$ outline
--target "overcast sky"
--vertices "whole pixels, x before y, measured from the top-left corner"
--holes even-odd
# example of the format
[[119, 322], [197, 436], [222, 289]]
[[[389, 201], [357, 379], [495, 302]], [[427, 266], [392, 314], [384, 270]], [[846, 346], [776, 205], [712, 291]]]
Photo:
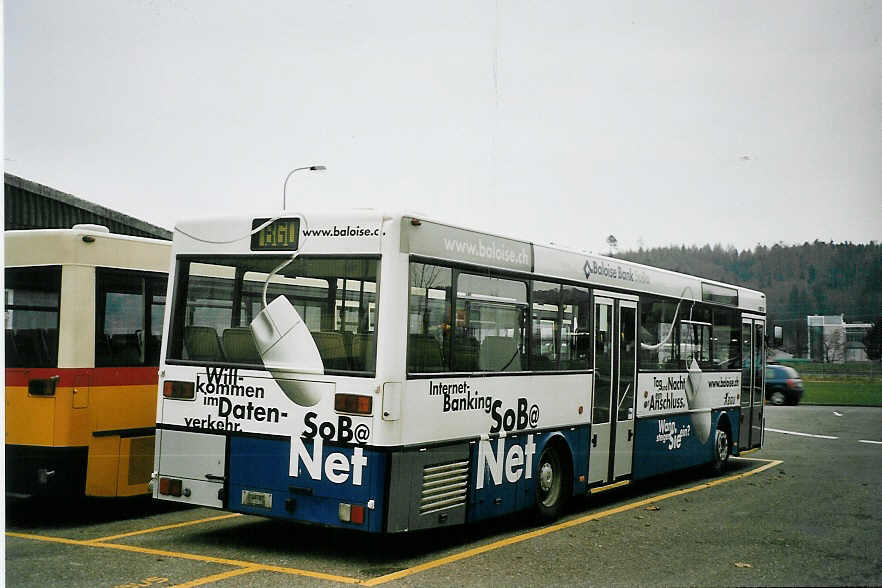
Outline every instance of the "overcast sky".
[[607, 234], [616, 235], [622, 249], [659, 245], [719, 243], [744, 248], [781, 241], [882, 241], [882, 1], [689, 2], [338, 1], [6, 0], [4, 10], [5, 74], [5, 170], [171, 229], [178, 219], [210, 214], [259, 215], [281, 209], [283, 179], [294, 166], [325, 164], [327, 173], [295, 175], [289, 185], [288, 208], [362, 207], [417, 210], [437, 218], [513, 236], [604, 252]]

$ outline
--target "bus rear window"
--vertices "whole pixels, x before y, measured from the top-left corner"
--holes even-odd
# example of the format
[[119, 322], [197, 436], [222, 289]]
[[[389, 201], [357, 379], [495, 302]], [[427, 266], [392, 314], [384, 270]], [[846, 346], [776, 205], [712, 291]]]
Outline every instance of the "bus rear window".
[[58, 339], [61, 266], [48, 266], [29, 268], [6, 268], [5, 273], [5, 355], [6, 367], [56, 367], [58, 358]]
[[[176, 274], [175, 299], [167, 356], [169, 360], [262, 366], [262, 361], [251, 334], [250, 324], [263, 308], [263, 289], [268, 276], [287, 258], [274, 256], [244, 257], [185, 257], [179, 258]], [[317, 346], [327, 373], [341, 372], [372, 373], [375, 369], [376, 344], [377, 278], [379, 260], [375, 258], [333, 257], [311, 257], [302, 256], [270, 277], [266, 298], [268, 303], [283, 295], [289, 300], [307, 326]]]

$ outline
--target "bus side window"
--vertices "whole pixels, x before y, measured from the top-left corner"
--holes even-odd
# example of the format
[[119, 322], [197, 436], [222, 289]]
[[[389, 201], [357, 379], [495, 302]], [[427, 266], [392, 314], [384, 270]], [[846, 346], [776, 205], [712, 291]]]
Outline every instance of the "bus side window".
[[712, 342], [713, 366], [719, 369], [739, 369], [740, 339], [740, 332], [739, 317], [736, 310], [725, 308], [713, 308], [713, 337]]
[[462, 273], [458, 275], [456, 289], [457, 293], [454, 341], [454, 370], [463, 372], [461, 365], [471, 360], [470, 352], [473, 347], [465, 347], [456, 342], [461, 338], [474, 339], [478, 346], [477, 370], [487, 372], [523, 371], [526, 365], [526, 343], [525, 339], [528, 315], [527, 298], [527, 283], [483, 275]]
[[534, 281], [532, 285], [531, 295], [532, 317], [532, 340], [530, 369], [537, 371], [558, 370], [561, 348], [561, 329], [562, 323], [561, 310], [561, 285], [553, 283]]
[[688, 304], [684, 302], [680, 306], [679, 326], [680, 342], [680, 369], [688, 369], [694, 360], [703, 369], [712, 368], [711, 353], [711, 310], [701, 303], [692, 303]]
[[450, 371], [450, 360], [448, 351], [451, 324], [450, 297], [453, 271], [449, 268], [415, 262], [410, 264], [409, 279], [407, 371], [411, 373], [433, 373]]
[[167, 283], [167, 277], [152, 277], [147, 279], [147, 288], [149, 312], [149, 329], [144, 329], [150, 333], [145, 341], [145, 364], [151, 366], [158, 366], [160, 355], [165, 306]]
[[61, 288], [61, 266], [56, 266], [31, 268], [5, 268], [5, 286], [6, 367], [57, 367], [60, 292]]
[[676, 302], [645, 297], [641, 299], [640, 324], [640, 348], [639, 357], [641, 370], [679, 369], [680, 348], [679, 333], [675, 326], [675, 313], [677, 306]]
[[560, 370], [583, 370], [590, 369], [592, 365], [592, 348], [590, 336], [591, 332], [590, 323], [591, 316], [590, 293], [588, 289], [571, 286], [564, 286], [562, 293], [562, 310], [561, 349]]
[[166, 278], [147, 273], [103, 268], [96, 268], [96, 302], [95, 367], [158, 365], [165, 300]]

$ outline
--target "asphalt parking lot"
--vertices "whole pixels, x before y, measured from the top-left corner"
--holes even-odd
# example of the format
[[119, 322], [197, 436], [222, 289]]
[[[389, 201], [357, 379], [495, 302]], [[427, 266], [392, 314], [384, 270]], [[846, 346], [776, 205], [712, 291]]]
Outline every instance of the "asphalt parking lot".
[[882, 583], [882, 511], [878, 508], [882, 474], [882, 408], [768, 407], [765, 449], [733, 461], [726, 475], [711, 478], [703, 471], [688, 471], [572, 502], [566, 516], [553, 525], [539, 527], [513, 516], [484, 525], [385, 537], [317, 528], [210, 510], [154, 503], [148, 499], [104, 501], [60, 501], [6, 500], [6, 583], [10, 586], [200, 586], [284, 586], [335, 584], [447, 586], [548, 585], [865, 585]]

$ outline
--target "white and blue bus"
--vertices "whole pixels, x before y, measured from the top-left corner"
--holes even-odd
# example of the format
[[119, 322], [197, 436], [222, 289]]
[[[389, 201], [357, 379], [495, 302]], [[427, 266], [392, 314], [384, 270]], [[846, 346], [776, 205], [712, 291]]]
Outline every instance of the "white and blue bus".
[[704, 463], [720, 471], [729, 458], [762, 445], [765, 297], [761, 292], [614, 259], [459, 228], [413, 215], [357, 211], [349, 213], [311, 213], [182, 222], [175, 230], [158, 397], [153, 494], [154, 498], [325, 525], [389, 533], [475, 522], [515, 511], [532, 510], [545, 520], [556, 517], [568, 499]]

